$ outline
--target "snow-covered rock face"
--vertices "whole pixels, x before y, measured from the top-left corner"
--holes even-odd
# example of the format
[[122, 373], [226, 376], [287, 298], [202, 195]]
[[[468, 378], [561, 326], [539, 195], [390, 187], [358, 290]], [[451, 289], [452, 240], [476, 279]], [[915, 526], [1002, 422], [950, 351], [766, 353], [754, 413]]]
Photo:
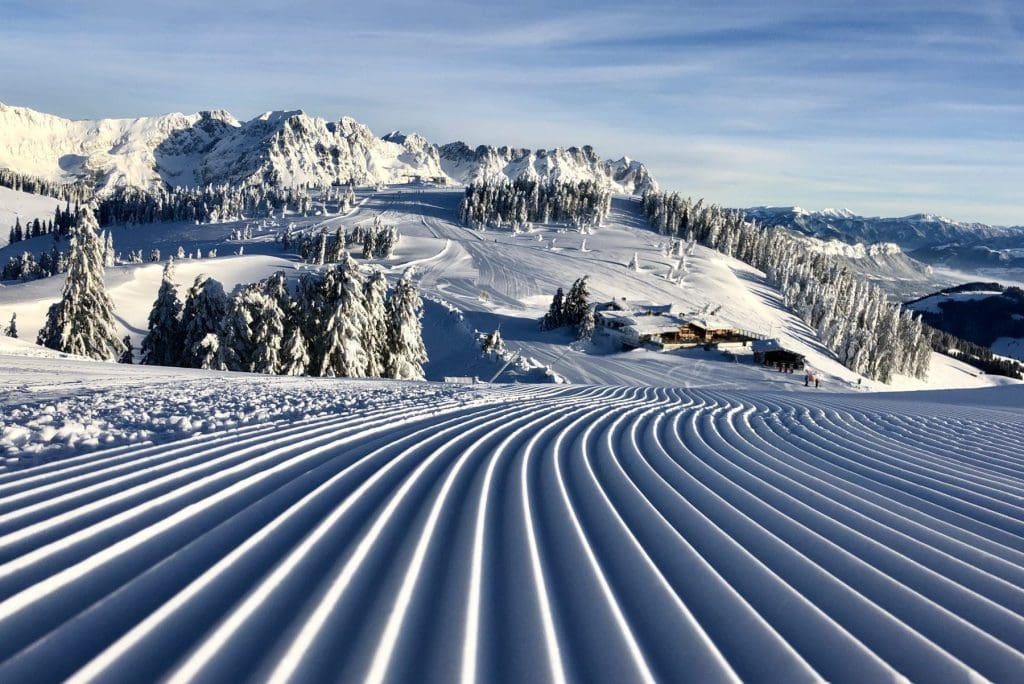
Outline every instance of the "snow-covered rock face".
[[190, 115], [172, 114], [134, 119], [107, 119], [95, 121], [73, 121], [23, 108], [0, 104], [0, 165], [21, 173], [53, 180], [84, 180], [94, 183], [99, 190], [108, 190], [121, 185], [151, 187], [165, 182], [174, 185], [196, 183], [193, 173], [195, 163], [224, 132], [240, 126], [236, 119], [225, 112], [203, 112]]
[[482, 146], [473, 151], [461, 142], [438, 147], [419, 135], [394, 132], [379, 139], [368, 127], [346, 116], [334, 123], [296, 111], [269, 112], [243, 123], [224, 111], [91, 121], [73, 121], [23, 108], [0, 104], [0, 166], [33, 176], [62, 181], [85, 180], [105, 192], [120, 186], [148, 187], [277, 181], [287, 185], [354, 181], [361, 184], [400, 183], [415, 177], [445, 178], [464, 183], [497, 176], [595, 180], [610, 183], [616, 191], [631, 193], [658, 188], [643, 164], [624, 158], [617, 161], [600, 159], [590, 147], [534, 151]]
[[553, 178], [565, 181], [598, 180], [610, 183], [614, 190], [637, 195], [647, 190], [657, 190], [658, 186], [643, 164], [624, 158], [616, 161], [601, 159], [590, 146], [562, 148], [551, 150], [532, 150], [507, 147], [479, 146], [474, 149], [462, 142], [454, 142], [440, 147], [441, 164], [446, 174], [458, 182], [467, 183], [504, 177], [511, 179], [522, 178]]

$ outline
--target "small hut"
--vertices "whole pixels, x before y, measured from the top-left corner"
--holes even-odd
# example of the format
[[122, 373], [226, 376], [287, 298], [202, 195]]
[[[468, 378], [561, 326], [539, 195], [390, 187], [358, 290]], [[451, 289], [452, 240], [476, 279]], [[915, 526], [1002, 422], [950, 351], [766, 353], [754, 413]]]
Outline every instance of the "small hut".
[[782, 370], [804, 370], [806, 360], [804, 355], [798, 353], [783, 347], [778, 339], [755, 340], [751, 346], [755, 362]]

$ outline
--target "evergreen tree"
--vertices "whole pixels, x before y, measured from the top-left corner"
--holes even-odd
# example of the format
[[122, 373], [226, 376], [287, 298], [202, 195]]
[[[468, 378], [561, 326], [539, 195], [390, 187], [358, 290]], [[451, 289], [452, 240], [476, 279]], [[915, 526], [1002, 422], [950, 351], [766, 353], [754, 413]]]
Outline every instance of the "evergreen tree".
[[111, 232], [109, 230], [104, 232], [104, 267], [111, 267], [116, 264], [115, 253]]
[[182, 307], [173, 278], [174, 261], [170, 258], [164, 268], [161, 283], [148, 320], [148, 332], [141, 345], [141, 363], [148, 365], [175, 366], [181, 365], [184, 348], [184, 337], [181, 319]]
[[412, 281], [412, 269], [406, 269], [387, 301], [389, 355], [386, 375], [391, 378], [420, 380], [424, 379], [422, 366], [428, 359], [422, 338], [422, 301]]
[[362, 334], [368, 322], [362, 276], [357, 265], [347, 254], [342, 263], [327, 268], [322, 284], [323, 299], [327, 316], [321, 339], [322, 356], [319, 371], [320, 376], [349, 377], [365, 377], [367, 369], [367, 355], [362, 344]]
[[577, 327], [577, 340], [590, 340], [595, 330], [595, 317], [593, 307], [587, 306], [584, 311], [583, 315]]
[[367, 365], [366, 374], [370, 377], [383, 377], [387, 365], [388, 343], [387, 312], [386, 308], [387, 286], [386, 278], [381, 271], [376, 271], [367, 280], [365, 286], [365, 297], [367, 317], [367, 324], [364, 330], [363, 345], [367, 358]]
[[241, 289], [234, 297], [229, 298], [227, 312], [219, 329], [219, 352], [227, 370], [246, 372], [253, 372], [253, 363], [255, 348], [252, 337], [252, 328], [256, 313], [260, 307], [259, 284], [249, 284]]
[[122, 342], [116, 334], [112, 303], [107, 293], [103, 279], [103, 246], [96, 231], [98, 227], [91, 206], [79, 213], [78, 221], [72, 232], [68, 269], [61, 300], [49, 307], [45, 327], [39, 331], [38, 343], [59, 351], [106, 360], [115, 360], [122, 352]]
[[221, 284], [212, 278], [201, 274], [196, 278], [187, 295], [182, 314], [182, 330], [183, 334], [182, 355], [182, 365], [186, 367], [226, 370], [227, 366], [220, 349], [219, 333], [228, 311], [229, 302]]
[[134, 364], [134, 358], [133, 354], [134, 350], [131, 340], [131, 337], [126, 335], [122, 341], [123, 351], [118, 360], [118, 363], [125, 364]]
[[18, 338], [18, 332], [16, 320], [16, 313], [12, 313], [10, 321], [7, 327], [3, 331], [5, 336], [16, 339]]
[[281, 375], [301, 376], [306, 374], [311, 361], [306, 340], [300, 325], [292, 324], [288, 326], [281, 354]]
[[490, 333], [484, 333], [481, 345], [481, 350], [486, 353], [492, 353], [499, 357], [505, 354], [507, 350], [500, 332], [500, 328]]
[[564, 324], [575, 326], [579, 325], [589, 307], [589, 290], [587, 284], [588, 276], [582, 276], [574, 282], [565, 300], [564, 311]]
[[558, 288], [553, 298], [548, 311], [541, 320], [541, 328], [544, 330], [552, 330], [560, 327], [565, 324], [565, 298], [563, 288]]
[[282, 353], [284, 345], [287, 312], [291, 305], [288, 295], [284, 273], [278, 271], [264, 282], [262, 290], [255, 293], [251, 300], [255, 305], [252, 312], [251, 341], [253, 347], [252, 362], [252, 370], [259, 373], [280, 374], [284, 372], [285, 363]]

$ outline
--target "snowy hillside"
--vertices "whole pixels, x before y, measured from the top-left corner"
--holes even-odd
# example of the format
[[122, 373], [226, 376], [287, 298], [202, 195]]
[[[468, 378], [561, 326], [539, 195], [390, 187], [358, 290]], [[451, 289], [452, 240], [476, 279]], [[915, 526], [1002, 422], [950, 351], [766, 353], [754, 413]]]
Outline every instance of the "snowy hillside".
[[42, 221], [53, 220], [55, 208], [62, 205], [60, 201], [50, 197], [16, 191], [0, 185], [0, 248], [8, 244], [10, 230], [19, 219], [23, 226], [36, 219]]
[[[357, 192], [354, 207], [317, 216], [289, 216], [196, 225], [193, 221], [113, 228], [115, 250], [189, 254], [175, 263], [174, 279], [181, 293], [201, 273], [220, 279], [227, 290], [281, 271], [289, 281], [320, 268], [284, 251], [274, 236], [289, 226], [294, 239], [382, 222], [401, 236], [391, 257], [358, 258], [363, 270], [381, 270], [392, 283], [410, 267], [423, 298], [427, 378], [494, 376], [498, 382], [469, 384], [288, 377], [108, 363], [71, 358], [31, 344], [65, 276], [0, 284], [0, 325], [16, 314], [21, 340], [0, 337], [0, 681], [290, 680], [295, 681], [752, 681], [1011, 680], [1024, 669], [1024, 462], [1024, 385], [934, 354], [928, 381], [899, 377], [887, 387], [844, 368], [755, 268], [703, 246], [672, 257], [665, 238], [646, 228], [635, 197], [615, 196], [606, 222], [588, 234], [554, 223], [513, 230], [473, 230], [455, 223], [462, 191], [405, 185]], [[619, 350], [607, 331], [579, 343], [569, 329], [539, 329], [553, 293], [585, 274], [593, 301], [644, 300], [689, 317], [770, 336], [802, 356], [823, 386], [754, 363], [749, 349]], [[163, 263], [120, 264], [103, 271], [118, 330], [138, 346], [161, 281]], [[478, 333], [499, 330], [507, 356], [481, 352]], [[23, 249], [50, 249], [49, 235], [0, 249], [0, 260]]]
[[414, 178], [445, 178], [458, 182], [499, 175], [515, 178], [524, 175], [548, 178], [605, 180], [620, 192], [638, 192], [656, 186], [644, 166], [636, 162], [601, 160], [589, 147], [532, 152], [485, 147], [470, 155], [455, 155], [452, 144], [440, 148], [420, 136], [393, 134], [379, 139], [366, 126], [346, 116], [333, 123], [298, 111], [274, 111], [241, 123], [227, 112], [217, 111], [126, 119], [75, 121], [0, 103], [0, 168], [52, 180], [85, 180], [104, 192], [123, 185], [145, 188], [272, 181], [288, 185], [344, 183], [373, 184], [401, 183]]
[[1014, 681], [1024, 669], [1024, 465], [1021, 461], [1024, 388], [863, 396], [679, 388], [510, 386], [466, 388], [418, 383], [327, 381], [0, 357], [0, 445], [8, 458], [0, 479], [0, 681], [104, 680], [495, 681], [891, 681]]
[[[610, 219], [590, 236], [550, 224], [516, 236], [508, 231], [477, 232], [453, 223], [461, 191], [393, 188], [380, 192], [360, 191], [357, 209], [344, 216], [313, 217], [295, 221], [298, 232], [365, 225], [375, 217], [397, 226], [402, 236], [393, 258], [367, 262], [370, 268], [382, 268], [393, 280], [410, 264], [416, 268], [416, 280], [427, 301], [424, 335], [431, 361], [425, 367], [428, 379], [439, 380], [448, 375], [477, 375], [486, 379], [499, 370], [501, 363], [482, 362], [474, 330], [490, 332], [498, 328], [509, 347], [572, 383], [755, 387], [803, 390], [803, 376], [774, 373], [754, 364], [747, 347], [730, 354], [699, 349], [664, 353], [640, 349], [625, 353], [601, 344], [577, 345], [568, 331], [539, 331], [538, 322], [558, 287], [568, 288], [577, 277], [588, 275], [594, 301], [627, 298], [671, 305], [678, 313], [707, 317], [719, 323], [779, 338], [787, 347], [807, 356], [808, 363], [831, 390], [883, 389], [842, 366], [820, 343], [815, 333], [784, 307], [780, 294], [766, 283], [764, 274], [739, 261], [702, 247], [696, 247], [679, 282], [668, 277], [679, 261], [664, 254], [665, 239], [643, 227], [635, 201], [622, 197], [614, 199]], [[274, 219], [278, 226], [258, 227], [251, 240], [231, 241], [230, 233], [245, 222], [203, 225], [171, 224], [113, 229], [114, 244], [118, 251], [159, 249], [164, 258], [183, 244], [188, 252], [217, 250], [221, 257], [179, 261], [176, 276], [181, 295], [200, 272], [214, 276], [230, 291], [238, 283], [253, 282], [281, 269], [292, 278], [313, 266], [297, 262], [272, 240], [284, 220]], [[119, 335], [129, 335], [137, 347], [145, 334], [147, 317], [160, 283], [161, 264], [109, 267], [105, 278], [116, 309]], [[34, 340], [50, 303], [59, 297], [63, 276], [0, 287], [0, 324], [16, 312], [23, 338]], [[934, 355], [929, 382], [900, 378], [895, 386], [910, 389], [983, 386], [1004, 380], [982, 374], [945, 356]], [[49, 238], [37, 238], [0, 251], [0, 261], [21, 249], [49, 248]], [[522, 379], [515, 369], [499, 378], [503, 381]], [[627, 267], [634, 254], [639, 258], [639, 271]], [[243, 247], [246, 256], [231, 256]]]

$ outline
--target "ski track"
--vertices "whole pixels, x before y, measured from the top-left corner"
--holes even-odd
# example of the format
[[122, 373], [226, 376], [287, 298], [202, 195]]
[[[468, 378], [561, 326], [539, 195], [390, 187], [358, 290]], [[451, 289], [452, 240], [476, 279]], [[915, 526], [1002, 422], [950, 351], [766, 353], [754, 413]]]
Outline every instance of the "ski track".
[[163, 442], [124, 445], [0, 474], [0, 681], [274, 680], [279, 681], [744, 681], [1019, 680], [1024, 668], [1024, 428], [1019, 409], [935, 403], [925, 398], [644, 387], [507, 386], [441, 396], [429, 403], [399, 402], [287, 421], [271, 420]]

